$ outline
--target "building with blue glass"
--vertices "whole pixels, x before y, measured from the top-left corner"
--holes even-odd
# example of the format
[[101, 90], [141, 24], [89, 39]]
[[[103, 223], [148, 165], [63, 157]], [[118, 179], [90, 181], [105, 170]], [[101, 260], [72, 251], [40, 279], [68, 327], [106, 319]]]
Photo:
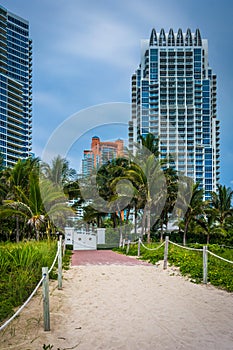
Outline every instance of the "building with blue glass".
[[31, 142], [32, 134], [32, 42], [29, 36], [29, 22], [11, 13], [0, 5], [0, 125], [0, 151], [3, 157], [5, 166], [12, 166], [16, 163], [18, 159], [23, 159], [30, 156], [32, 144]]
[[162, 28], [158, 34], [154, 28], [151, 33], [150, 39], [142, 40], [141, 47], [141, 60], [138, 68], [132, 76], [132, 112], [129, 124], [129, 147], [132, 151], [134, 143], [139, 142], [139, 135], [146, 136], [149, 132], [159, 138], [159, 145], [160, 157], [167, 160], [181, 174], [193, 178], [205, 192], [205, 198], [209, 198], [211, 191], [215, 191], [219, 181], [220, 143], [219, 123], [216, 113], [216, 77], [209, 65], [208, 54], [208, 39], [202, 39], [198, 28], [193, 34], [189, 28], [184, 34], [180, 28], [176, 34], [171, 28], [167, 34]]

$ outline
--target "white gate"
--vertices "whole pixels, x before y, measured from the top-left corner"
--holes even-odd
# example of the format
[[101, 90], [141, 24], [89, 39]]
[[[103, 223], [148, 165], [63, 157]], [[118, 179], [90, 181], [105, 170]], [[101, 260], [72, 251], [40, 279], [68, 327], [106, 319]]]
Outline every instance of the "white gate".
[[97, 248], [96, 235], [92, 233], [86, 232], [87, 233], [75, 231], [74, 233], [73, 244], [73, 250], [96, 250]]
[[65, 244], [69, 245], [73, 245], [73, 250], [96, 250], [97, 248], [97, 241], [96, 234], [92, 232], [77, 230], [74, 228], [70, 227], [66, 227], [65, 230]]

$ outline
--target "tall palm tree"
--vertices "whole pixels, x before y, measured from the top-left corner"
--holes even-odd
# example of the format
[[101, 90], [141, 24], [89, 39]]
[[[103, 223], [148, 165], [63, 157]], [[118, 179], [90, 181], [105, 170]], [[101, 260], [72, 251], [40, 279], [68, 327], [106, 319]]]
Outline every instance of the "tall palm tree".
[[[186, 197], [191, 199], [183, 205], [187, 208], [183, 218], [179, 224], [181, 227], [183, 223], [183, 245], [185, 246], [186, 244], [187, 236], [189, 225], [192, 219], [196, 218], [204, 213], [204, 207], [205, 205], [203, 201], [203, 189], [199, 189], [199, 184], [195, 184], [189, 188], [191, 192], [190, 194], [191, 195]], [[185, 203], [185, 198], [183, 198], [183, 199]]]
[[51, 165], [44, 163], [41, 166], [41, 172], [42, 174], [46, 179], [51, 181], [54, 185], [63, 187], [65, 185], [72, 181], [76, 180], [77, 176], [77, 174], [75, 170], [69, 167], [69, 162], [64, 158], [62, 158], [59, 154], [58, 156], [52, 159]]
[[203, 215], [197, 218], [195, 228], [195, 232], [205, 234], [207, 238], [207, 246], [210, 242], [210, 237], [215, 234], [225, 235], [225, 231], [218, 225], [217, 221], [218, 213], [216, 209], [212, 208], [209, 206], [209, 202], [207, 202], [204, 211]]
[[164, 207], [162, 211], [159, 219], [160, 233], [160, 241], [164, 240], [163, 239], [164, 226], [166, 226], [167, 227], [169, 219], [169, 214], [173, 212], [172, 211], [176, 202], [177, 198], [178, 190], [178, 178], [177, 171], [172, 168], [168, 168], [164, 170], [165, 180], [166, 178], [167, 190], [166, 201]]
[[125, 173], [125, 178], [130, 180], [135, 188], [138, 194], [138, 201], [144, 205], [142, 221], [142, 235], [145, 226], [146, 227], [147, 241], [150, 242], [151, 219], [156, 220], [162, 209], [165, 203], [166, 197], [166, 181], [163, 172], [161, 171], [160, 164], [155, 158], [154, 154], [150, 153], [141, 159], [136, 155], [137, 160], [135, 161], [138, 163], [131, 162], [129, 169]]

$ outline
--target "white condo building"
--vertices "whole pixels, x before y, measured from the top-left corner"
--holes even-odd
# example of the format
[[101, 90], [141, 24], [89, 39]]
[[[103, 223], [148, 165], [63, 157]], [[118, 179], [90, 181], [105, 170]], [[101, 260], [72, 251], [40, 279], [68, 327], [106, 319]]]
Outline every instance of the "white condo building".
[[151, 33], [150, 39], [142, 40], [141, 51], [141, 60], [138, 68], [132, 76], [132, 113], [129, 125], [129, 147], [133, 151], [133, 144], [139, 141], [139, 135], [146, 136], [149, 132], [159, 138], [159, 145], [160, 157], [169, 160], [179, 173], [193, 178], [205, 192], [205, 198], [209, 198], [211, 191], [215, 191], [220, 176], [219, 167], [220, 158], [219, 149], [220, 144], [219, 133], [219, 123], [216, 113], [216, 77], [209, 65], [208, 54], [208, 39], [202, 39], [198, 28], [193, 34], [189, 28], [184, 34], [180, 28], [176, 34], [171, 28], [167, 34], [162, 28], [158, 34], [154, 28]]

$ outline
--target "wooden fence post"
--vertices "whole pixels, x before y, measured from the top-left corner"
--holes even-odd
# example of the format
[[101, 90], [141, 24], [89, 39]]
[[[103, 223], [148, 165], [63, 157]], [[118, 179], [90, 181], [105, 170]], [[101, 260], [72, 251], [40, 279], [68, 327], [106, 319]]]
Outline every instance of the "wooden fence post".
[[42, 287], [43, 293], [43, 307], [44, 325], [44, 330], [46, 331], [50, 331], [50, 319], [49, 300], [49, 280], [48, 267], [42, 267], [42, 275], [44, 278]]
[[64, 256], [65, 255], [66, 247], [65, 241], [64, 239], [62, 246], [62, 256]]
[[208, 253], [207, 248], [208, 248], [207, 246], [203, 246], [203, 283], [206, 284], [207, 284], [208, 276]]
[[140, 245], [141, 241], [139, 237], [138, 242], [138, 252], [137, 256], [140, 257]]
[[164, 256], [164, 264], [163, 269], [167, 269], [168, 256], [168, 252], [169, 238], [170, 237], [166, 236], [165, 241]]
[[60, 234], [58, 244], [58, 289], [61, 290], [62, 288], [62, 237]]

